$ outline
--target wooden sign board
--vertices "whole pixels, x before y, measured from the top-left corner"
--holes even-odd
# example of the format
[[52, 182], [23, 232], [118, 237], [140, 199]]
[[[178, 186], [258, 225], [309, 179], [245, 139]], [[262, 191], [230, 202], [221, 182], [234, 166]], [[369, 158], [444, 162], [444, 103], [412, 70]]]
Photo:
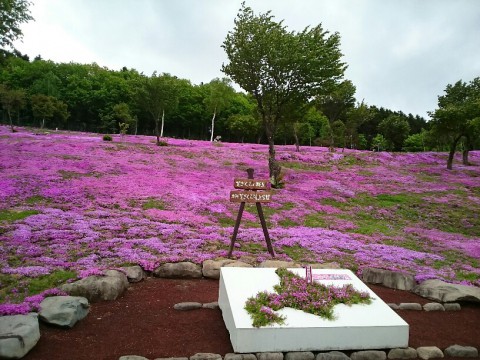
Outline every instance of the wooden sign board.
[[271, 201], [272, 192], [268, 191], [256, 192], [258, 191], [239, 190], [235, 190], [230, 192], [230, 201], [233, 202], [259, 203], [265, 203]]
[[268, 182], [268, 180], [248, 179], [234, 179], [234, 188], [238, 189], [257, 190], [267, 190]]

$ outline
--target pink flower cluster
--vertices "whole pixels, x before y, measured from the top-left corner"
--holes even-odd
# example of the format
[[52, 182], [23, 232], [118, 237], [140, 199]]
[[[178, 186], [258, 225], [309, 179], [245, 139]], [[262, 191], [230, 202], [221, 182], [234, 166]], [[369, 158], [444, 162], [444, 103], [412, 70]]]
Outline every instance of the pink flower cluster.
[[[267, 146], [260, 144], [237, 144], [168, 139], [169, 146], [157, 147], [152, 136], [114, 136], [113, 142], [104, 142], [98, 134], [54, 132], [44, 136], [34, 136], [30, 128], [11, 133], [7, 127], [0, 126], [0, 211], [2, 215], [0, 237], [0, 274], [21, 280], [50, 274], [58, 270], [73, 270], [81, 277], [109, 268], [138, 263], [149, 272], [163, 262], [188, 261], [198, 262], [226, 255], [239, 205], [228, 201], [234, 178], [246, 177], [246, 168], [255, 168], [255, 178], [268, 178]], [[304, 262], [335, 262], [350, 268], [378, 267], [415, 274], [417, 279], [434, 278], [480, 285], [480, 234], [479, 229], [480, 197], [477, 184], [480, 174], [480, 151], [471, 152], [470, 159], [474, 166], [461, 166], [457, 157], [454, 172], [445, 169], [446, 153], [397, 154], [347, 150], [331, 154], [326, 148], [306, 147], [296, 154], [293, 146], [277, 146], [277, 154], [284, 168], [285, 189], [273, 191], [273, 201], [265, 206], [270, 235], [279, 258]], [[254, 257], [258, 261], [269, 258], [254, 206], [247, 206], [234, 255]], [[380, 208], [357, 199], [406, 195], [418, 198], [417, 208], [407, 208], [394, 204]], [[369, 229], [362, 221], [369, 216], [379, 225]], [[425, 204], [428, 214], [420, 212]], [[450, 221], [454, 215], [459, 221]]]

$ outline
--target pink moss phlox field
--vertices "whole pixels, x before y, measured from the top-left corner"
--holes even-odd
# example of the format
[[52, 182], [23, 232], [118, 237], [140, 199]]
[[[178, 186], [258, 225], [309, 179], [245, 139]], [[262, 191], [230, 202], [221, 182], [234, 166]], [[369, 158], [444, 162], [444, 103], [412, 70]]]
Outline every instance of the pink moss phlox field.
[[[58, 271], [73, 271], [78, 278], [99, 274], [106, 269], [137, 263], [149, 272], [164, 262], [191, 261], [199, 263], [205, 260], [226, 256], [239, 204], [228, 202], [234, 178], [246, 177], [246, 168], [255, 168], [255, 178], [268, 178], [267, 145], [222, 143], [173, 139], [166, 139], [168, 146], [156, 147], [154, 137], [113, 135], [113, 142], [104, 142], [99, 134], [54, 132], [36, 135], [37, 130], [19, 128], [15, 134], [2, 125], [0, 134], [0, 281], [26, 281], [51, 275]], [[457, 155], [453, 171], [446, 170], [446, 153], [394, 153], [348, 150], [331, 153], [320, 147], [303, 147], [300, 153], [294, 152], [294, 146], [277, 146], [277, 156], [284, 169], [285, 190], [273, 190], [273, 202], [264, 206], [272, 240], [279, 259], [307, 262], [333, 262], [358, 271], [366, 267], [376, 267], [414, 274], [418, 281], [434, 278], [480, 286], [480, 152], [470, 152], [471, 166], [464, 166]], [[261, 261], [269, 258], [255, 206], [248, 205], [240, 229], [234, 255], [249, 261]], [[3, 299], [3, 313], [23, 313], [32, 310], [25, 295], [15, 304]]]

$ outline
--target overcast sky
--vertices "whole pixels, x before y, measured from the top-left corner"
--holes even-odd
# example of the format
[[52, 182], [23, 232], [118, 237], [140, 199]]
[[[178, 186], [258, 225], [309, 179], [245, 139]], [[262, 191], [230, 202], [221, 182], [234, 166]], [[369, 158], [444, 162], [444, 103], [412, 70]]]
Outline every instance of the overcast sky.
[[[480, 0], [248, 0], [246, 2], [256, 13], [271, 10], [277, 21], [283, 20], [288, 29], [300, 31], [307, 26], [322, 24], [325, 30], [339, 33], [341, 37], [341, 50], [348, 65], [346, 76], [357, 88], [356, 98], [369, 104], [427, 117], [427, 112], [436, 109], [438, 96], [442, 94], [446, 86], [460, 80], [467, 82], [480, 75]], [[195, 85], [224, 75], [220, 72], [221, 64], [228, 61], [221, 45], [229, 31], [233, 29], [233, 22], [242, 1], [223, 0], [34, 0], [30, 11], [36, 20], [22, 26], [24, 37], [22, 42], [15, 43], [17, 49], [33, 58], [40, 54], [42, 58], [60, 62], [95, 63], [116, 70], [126, 66], [150, 76], [154, 71], [167, 73], [191, 80]]]

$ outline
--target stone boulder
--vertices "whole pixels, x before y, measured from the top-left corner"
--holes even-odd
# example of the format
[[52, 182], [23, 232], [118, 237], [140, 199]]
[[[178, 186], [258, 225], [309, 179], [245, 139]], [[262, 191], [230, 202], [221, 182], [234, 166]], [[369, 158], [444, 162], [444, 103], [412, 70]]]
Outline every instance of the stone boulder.
[[127, 277], [127, 278], [130, 283], [134, 283], [139, 282], [146, 278], [146, 274], [140, 266], [136, 265], [136, 266], [127, 267], [123, 268]]
[[207, 260], [203, 262], [202, 269], [202, 273], [204, 277], [208, 278], [219, 279], [220, 277], [220, 268], [230, 263], [234, 262], [234, 260], [228, 259], [223, 259], [219, 260]]
[[434, 279], [436, 280], [427, 280], [416, 286], [413, 290], [413, 292], [421, 296], [435, 301], [444, 302], [455, 302], [459, 301], [472, 302], [480, 302], [480, 288], [450, 283]]
[[452, 357], [478, 358], [479, 353], [477, 349], [474, 347], [468, 346], [452, 345], [445, 349], [445, 355]]
[[223, 267], [238, 267], [249, 268], [254, 267], [251, 264], [244, 262], [236, 260], [235, 261], [228, 263], [224, 264]]
[[86, 317], [89, 311], [89, 304], [87, 299], [83, 297], [63, 296], [55, 296], [53, 297], [47, 297], [40, 303], [39, 314], [40, 319], [44, 322], [62, 327], [71, 328], [80, 320]]
[[361, 351], [353, 352], [350, 356], [352, 360], [386, 360], [387, 356], [386, 352], [377, 350], [363, 350], [365, 351]]
[[256, 356], [253, 354], [248, 354], [232, 353], [228, 353], [224, 355], [224, 360], [257, 360]]
[[129, 284], [127, 277], [124, 273], [114, 270], [109, 270], [105, 272], [105, 276], [90, 276], [75, 282], [68, 284], [64, 284], [59, 288], [72, 296], [78, 296], [87, 298], [91, 302], [103, 300], [115, 300], [127, 289]]
[[167, 263], [163, 264], [154, 270], [153, 274], [157, 277], [166, 278], [202, 278], [202, 269], [200, 265], [189, 262], [180, 262], [178, 263]]
[[389, 350], [387, 358], [390, 359], [416, 359], [417, 357], [417, 353], [416, 349], [409, 347], [405, 348], [396, 348]]
[[34, 313], [31, 313], [27, 315], [20, 315], [4, 316], [0, 317], [0, 359], [19, 359], [25, 356], [37, 343], [40, 338], [40, 332], [39, 328], [38, 315]]
[[210, 353], [197, 353], [189, 357], [190, 360], [222, 360], [222, 356], [220, 354]]
[[318, 353], [316, 357], [316, 360], [350, 360], [350, 357], [345, 354], [345, 353], [338, 351], [332, 351], [330, 352]]
[[174, 309], [177, 310], [185, 311], [190, 310], [198, 309], [202, 308], [202, 304], [197, 302], [181, 302], [183, 303], [178, 303], [174, 305]]
[[261, 263], [258, 267], [261, 268], [298, 268], [302, 267], [300, 265], [293, 262], [277, 260], [266, 260]]
[[425, 360], [432, 359], [444, 358], [444, 354], [443, 353], [438, 347], [432, 346], [428, 346], [424, 347], [421, 347], [417, 348], [417, 354], [418, 358]]
[[380, 284], [386, 287], [394, 289], [405, 290], [409, 291], [415, 287], [416, 283], [414, 277], [410, 275], [398, 272], [391, 271], [382, 269], [372, 268], [365, 268], [362, 273], [362, 277], [363, 281], [373, 284]]

